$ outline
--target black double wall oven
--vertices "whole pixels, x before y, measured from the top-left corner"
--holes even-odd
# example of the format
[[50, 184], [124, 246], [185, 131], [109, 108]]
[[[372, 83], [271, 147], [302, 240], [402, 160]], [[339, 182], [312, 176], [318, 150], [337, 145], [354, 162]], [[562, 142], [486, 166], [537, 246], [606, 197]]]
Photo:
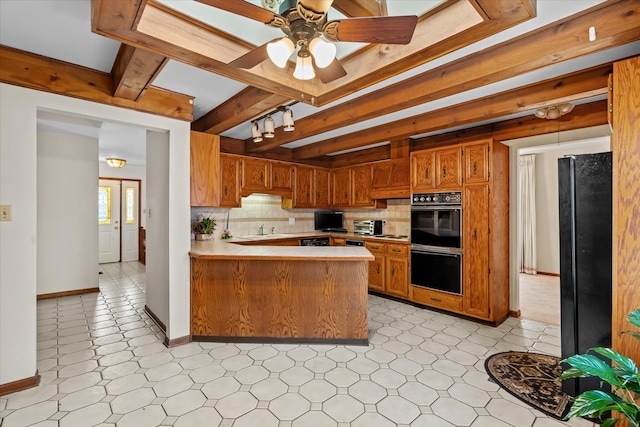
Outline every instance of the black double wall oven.
[[461, 233], [462, 217], [462, 192], [449, 192], [447, 193], [432, 193], [412, 194], [411, 202], [411, 284], [418, 286], [459, 295], [462, 295], [462, 237]]

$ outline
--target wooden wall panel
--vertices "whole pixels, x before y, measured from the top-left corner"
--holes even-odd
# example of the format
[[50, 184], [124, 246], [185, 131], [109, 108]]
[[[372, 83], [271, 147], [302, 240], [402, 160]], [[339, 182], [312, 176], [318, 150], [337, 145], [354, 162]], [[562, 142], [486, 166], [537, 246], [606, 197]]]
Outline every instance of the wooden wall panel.
[[620, 332], [631, 329], [631, 325], [625, 319], [629, 312], [640, 307], [640, 55], [633, 58], [615, 63], [613, 75], [613, 134], [612, 138], [613, 166], [613, 283], [612, 337], [614, 349], [637, 361], [640, 361], [640, 341]]

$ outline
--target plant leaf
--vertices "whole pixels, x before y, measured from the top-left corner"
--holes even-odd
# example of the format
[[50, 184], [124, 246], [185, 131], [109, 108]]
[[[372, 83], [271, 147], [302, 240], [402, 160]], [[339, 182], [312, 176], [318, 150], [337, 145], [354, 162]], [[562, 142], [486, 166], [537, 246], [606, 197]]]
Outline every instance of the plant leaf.
[[594, 355], [586, 354], [584, 355], [575, 355], [563, 360], [573, 367], [581, 370], [590, 376], [596, 376], [612, 385], [621, 386], [622, 384], [621, 380], [617, 377], [614, 370], [606, 363]]
[[628, 334], [636, 338], [636, 339], [640, 339], [640, 332], [630, 331], [625, 331], [621, 332], [624, 334]]
[[638, 376], [638, 370], [637, 366], [633, 360], [622, 355], [610, 348], [598, 347], [590, 349], [593, 351], [601, 355], [610, 359], [615, 362], [618, 366], [624, 370], [627, 375], [632, 376]]
[[640, 309], [636, 309], [630, 313], [627, 317], [628, 321], [635, 326], [640, 328]]
[[589, 416], [594, 416], [599, 417], [609, 411], [618, 411], [633, 422], [636, 422], [640, 413], [640, 408], [632, 403], [628, 403], [619, 397], [611, 393], [598, 390], [590, 390], [577, 396], [566, 418]]
[[569, 368], [562, 372], [562, 373], [559, 378], [560, 380], [564, 380], [574, 378], [589, 376], [588, 374], [581, 370], [576, 368]]

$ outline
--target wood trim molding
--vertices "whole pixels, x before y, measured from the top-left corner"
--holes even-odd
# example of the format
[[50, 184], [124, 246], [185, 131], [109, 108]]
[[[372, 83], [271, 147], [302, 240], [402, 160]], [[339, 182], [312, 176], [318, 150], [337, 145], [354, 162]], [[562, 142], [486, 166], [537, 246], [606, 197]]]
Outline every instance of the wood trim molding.
[[155, 314], [147, 305], [145, 305], [144, 309], [151, 319], [155, 322], [165, 335], [166, 337], [166, 326]]
[[3, 384], [0, 384], [0, 396], [2, 396], [24, 390], [38, 386], [40, 382], [41, 377], [37, 370], [36, 371], [34, 376]]
[[165, 337], [164, 344], [167, 348], [171, 348], [182, 345], [190, 343], [192, 339], [191, 335], [187, 335], [179, 338], [173, 339], [170, 340], [166, 335]]
[[97, 293], [100, 291], [99, 287], [95, 287], [91, 288], [88, 288], [73, 290], [58, 292], [43, 294], [37, 294], [37, 300], [43, 300], [63, 297], [79, 295], [91, 293]]
[[540, 275], [556, 277], [560, 277], [560, 275], [559, 273], [555, 273], [547, 272], [537, 271], [537, 274]]
[[521, 317], [521, 311], [519, 310], [510, 310], [509, 315], [510, 317], [519, 318]]

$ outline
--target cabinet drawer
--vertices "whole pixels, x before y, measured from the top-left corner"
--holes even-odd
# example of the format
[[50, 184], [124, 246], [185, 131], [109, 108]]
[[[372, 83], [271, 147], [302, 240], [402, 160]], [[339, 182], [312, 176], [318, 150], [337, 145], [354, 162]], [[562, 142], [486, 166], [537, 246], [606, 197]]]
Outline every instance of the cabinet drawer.
[[457, 295], [453, 295], [414, 286], [410, 286], [410, 298], [413, 302], [452, 311], [458, 312], [462, 311], [462, 297]]
[[407, 245], [403, 245], [387, 244], [387, 253], [388, 255], [399, 256], [407, 256], [408, 254], [408, 250], [409, 246]]
[[365, 246], [370, 252], [375, 253], [379, 253], [384, 254], [385, 252], [385, 244], [379, 243], [369, 242], [365, 242]]
[[332, 245], [335, 246], [346, 246], [346, 239], [342, 238], [332, 238]]

